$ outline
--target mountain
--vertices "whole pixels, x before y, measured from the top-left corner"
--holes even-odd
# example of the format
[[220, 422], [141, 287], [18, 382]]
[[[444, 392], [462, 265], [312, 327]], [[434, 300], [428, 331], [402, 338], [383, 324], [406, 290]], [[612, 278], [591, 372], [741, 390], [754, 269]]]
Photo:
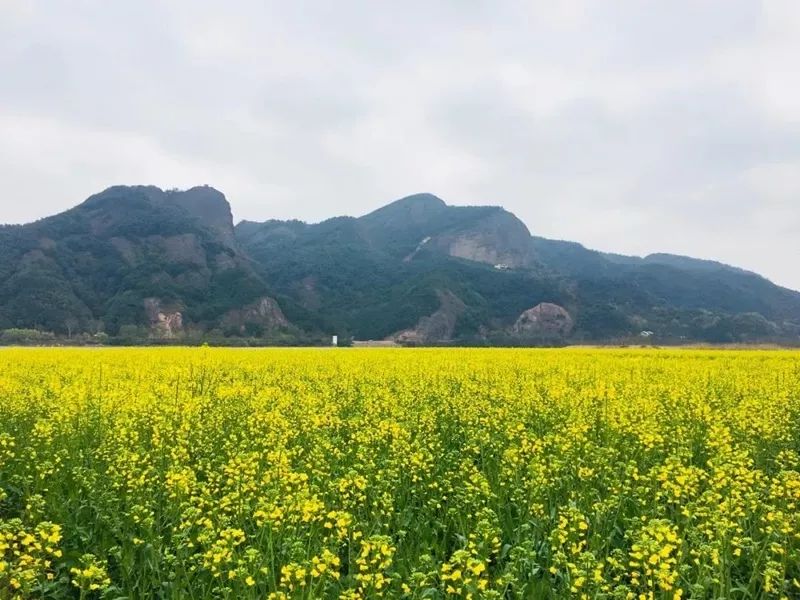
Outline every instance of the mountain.
[[534, 238], [533, 243], [538, 255], [549, 268], [573, 282], [583, 308], [580, 312], [585, 318], [594, 307], [607, 306], [625, 315], [630, 330], [641, 326], [663, 338], [721, 342], [775, 340], [794, 341], [800, 331], [800, 293], [776, 285], [757, 274], [717, 262], [667, 254], [653, 254], [642, 258], [600, 253], [574, 243]]
[[118, 186], [92, 197], [70, 211], [28, 225], [0, 227], [0, 329], [33, 328], [62, 334], [102, 330], [114, 338], [138, 337], [217, 340], [240, 338], [305, 342], [332, 334], [359, 339], [394, 339], [401, 343], [525, 344], [622, 341], [647, 337], [662, 341], [765, 342], [800, 343], [800, 293], [776, 286], [759, 275], [715, 262], [665, 254], [631, 257], [592, 251], [576, 243], [533, 236], [524, 223], [503, 208], [450, 206], [432, 194], [417, 194], [396, 201], [361, 217], [339, 217], [315, 224], [293, 221], [240, 222], [234, 229], [230, 206], [222, 194], [209, 186], [180, 191]]
[[[230, 205], [221, 193], [207, 186], [183, 191], [167, 191], [145, 186], [115, 186], [91, 197], [73, 209], [28, 225], [0, 227], [0, 328], [34, 328], [61, 333], [102, 330], [115, 337], [123, 327], [140, 327], [168, 338], [184, 332], [189, 323], [206, 330], [216, 327], [243, 328], [242, 313], [259, 308], [268, 296], [266, 284], [236, 245]], [[279, 315], [272, 315], [279, 326], [284, 324]]]
[[302, 326], [352, 334], [358, 339], [395, 339], [425, 343], [448, 340], [470, 343], [513, 343], [572, 341], [605, 341], [650, 335], [666, 341], [738, 342], [776, 340], [791, 342], [800, 341], [800, 293], [782, 288], [755, 274], [719, 263], [658, 253], [644, 258], [600, 253], [576, 243], [533, 237], [524, 223], [500, 207], [455, 207], [428, 193], [403, 198], [360, 218], [340, 217], [314, 225], [293, 221], [241, 222], [236, 228], [237, 241], [278, 294], [293, 301], [306, 312], [292, 315]]
[[[278, 295], [292, 299], [303, 312], [286, 313], [293, 322], [330, 331], [345, 332], [359, 339], [381, 339], [395, 335], [424, 343], [459, 338], [478, 339], [483, 331], [502, 330], [511, 315], [515, 318], [536, 301], [552, 300], [567, 301], [557, 278], [539, 275], [528, 228], [514, 216], [499, 207], [452, 207], [430, 194], [407, 197], [360, 218], [342, 217], [311, 225], [294, 221], [238, 224], [236, 238]], [[442, 322], [447, 326], [431, 327]]]

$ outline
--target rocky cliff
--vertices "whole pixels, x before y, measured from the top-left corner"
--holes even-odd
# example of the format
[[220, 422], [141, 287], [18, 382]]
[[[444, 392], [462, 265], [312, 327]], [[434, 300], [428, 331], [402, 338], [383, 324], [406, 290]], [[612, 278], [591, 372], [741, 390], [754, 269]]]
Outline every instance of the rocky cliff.
[[551, 303], [543, 302], [521, 314], [512, 327], [513, 333], [524, 337], [559, 338], [566, 338], [571, 333], [574, 326], [574, 322], [568, 311], [561, 306]]

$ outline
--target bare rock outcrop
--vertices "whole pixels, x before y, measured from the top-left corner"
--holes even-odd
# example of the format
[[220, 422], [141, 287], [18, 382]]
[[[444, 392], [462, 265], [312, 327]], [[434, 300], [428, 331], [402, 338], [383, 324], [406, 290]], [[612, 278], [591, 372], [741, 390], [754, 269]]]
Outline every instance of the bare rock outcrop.
[[262, 297], [258, 301], [239, 309], [229, 311], [222, 320], [222, 326], [228, 328], [234, 328], [244, 334], [249, 326], [257, 326], [265, 331], [269, 331], [289, 327], [290, 323], [275, 300], [269, 297]]
[[447, 341], [452, 339], [458, 319], [465, 311], [466, 305], [454, 294], [448, 290], [437, 292], [440, 303], [440, 308], [432, 314], [421, 318], [419, 322], [412, 328], [394, 334], [391, 338], [398, 343], [416, 345]]
[[181, 311], [173, 307], [164, 307], [161, 300], [157, 298], [146, 298], [144, 301], [144, 307], [149, 323], [152, 334], [157, 337], [168, 339], [172, 339], [182, 332], [184, 328], [183, 315]]
[[234, 230], [232, 213], [230, 205], [224, 195], [208, 185], [195, 187], [184, 191], [173, 191], [165, 193], [168, 201], [181, 207], [193, 216], [204, 226], [213, 231], [228, 245], [234, 245]]
[[559, 305], [545, 302], [539, 304], [523, 313], [517, 320], [512, 329], [514, 334], [527, 337], [567, 337], [574, 327], [574, 321], [568, 311]]
[[511, 213], [499, 208], [487, 208], [486, 216], [464, 230], [439, 235], [433, 242], [438, 248], [453, 257], [491, 265], [502, 265], [508, 268], [524, 268], [532, 265], [534, 261], [530, 233], [524, 223]]
[[190, 233], [186, 233], [157, 239], [167, 261], [174, 263], [204, 268], [207, 268], [206, 252], [200, 242], [197, 235]]

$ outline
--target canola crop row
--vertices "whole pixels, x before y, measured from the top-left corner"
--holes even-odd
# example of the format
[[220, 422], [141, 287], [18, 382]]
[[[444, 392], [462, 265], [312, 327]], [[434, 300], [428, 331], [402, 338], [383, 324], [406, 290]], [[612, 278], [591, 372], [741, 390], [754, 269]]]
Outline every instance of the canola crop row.
[[615, 598], [636, 600], [694, 598], [800, 598], [800, 354], [794, 352], [594, 350], [402, 350], [398, 349], [280, 350], [216, 350], [204, 349], [11, 349], [0, 351], [0, 598], [87, 598], [418, 599]]

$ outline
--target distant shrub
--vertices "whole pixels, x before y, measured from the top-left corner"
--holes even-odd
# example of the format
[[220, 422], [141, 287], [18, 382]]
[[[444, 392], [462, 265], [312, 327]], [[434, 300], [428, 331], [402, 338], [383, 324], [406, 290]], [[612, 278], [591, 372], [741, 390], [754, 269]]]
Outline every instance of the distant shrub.
[[50, 344], [55, 341], [55, 335], [51, 332], [41, 331], [34, 329], [11, 328], [0, 332], [0, 345], [29, 345]]

